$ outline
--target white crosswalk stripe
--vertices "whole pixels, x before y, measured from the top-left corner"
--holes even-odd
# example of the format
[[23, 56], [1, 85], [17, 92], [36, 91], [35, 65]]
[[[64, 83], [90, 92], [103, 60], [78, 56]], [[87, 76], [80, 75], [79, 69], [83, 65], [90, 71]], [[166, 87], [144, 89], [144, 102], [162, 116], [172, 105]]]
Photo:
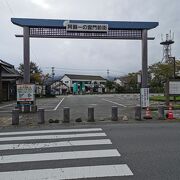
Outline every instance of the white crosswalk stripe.
[[74, 159], [90, 158], [103, 157], [107, 157], [120, 156], [120, 155], [117, 150], [114, 149], [110, 150], [100, 150], [82, 151], [62, 152], [48, 153], [27, 154], [15, 155], [13, 155], [3, 156], [0, 161], [1, 165], [3, 163], [7, 163], [24, 162], [40, 161], [55, 160]]
[[133, 174], [127, 165], [123, 164], [119, 165], [114, 165], [94, 166], [77, 167], [67, 168], [53, 169], [33, 170], [24, 171], [6, 172], [0, 173], [0, 179], [13, 180], [13, 179], [20, 180], [45, 180], [43, 179], [56, 180], [74, 179], [81, 178], [96, 178], [101, 177], [124, 176], [128, 176], [133, 175]]
[[[113, 149], [111, 140], [107, 138], [107, 136], [101, 128], [83, 128], [81, 129], [71, 129], [51, 130], [33, 131], [11, 132], [0, 133], [0, 164], [4, 166], [0, 166], [0, 179], [13, 180], [41, 180], [45, 179], [50, 180], [59, 180], [72, 179], [109, 177], [132, 176], [133, 174], [128, 165], [115, 162], [114, 165], [107, 160], [114, 157], [116, 161], [121, 156], [117, 149]], [[67, 161], [74, 163], [73, 165], [69, 166], [63, 165]], [[51, 162], [55, 162], [53, 168], [46, 162]], [[37, 163], [41, 165], [46, 164], [44, 168], [37, 167]], [[26, 163], [26, 166], [25, 166], [20, 163]], [[35, 162], [36, 167], [32, 166]], [[16, 162], [19, 165], [16, 167]], [[9, 166], [11, 170], [8, 170]]]
[[72, 138], [87, 137], [102, 137], [107, 135], [104, 133], [83, 133], [81, 134], [67, 134], [63, 135], [65, 134], [61, 135], [46, 135], [32, 136], [28, 136], [12, 137], [2, 137], [1, 136], [0, 141], [10, 141], [25, 140], [36, 140], [51, 139], [57, 139]]
[[4, 150], [27, 149], [34, 149], [43, 148], [60, 147], [77, 146], [95, 145], [112, 144], [112, 142], [108, 139], [100, 139], [96, 140], [83, 140], [67, 141], [58, 142], [48, 143], [38, 143], [22, 144], [10, 144], [0, 145], [0, 150]]
[[9, 135], [20, 135], [35, 134], [39, 134], [54, 133], [63, 133], [78, 132], [87, 132], [92, 131], [90, 132], [98, 131], [102, 131], [102, 129], [100, 128], [86, 128], [82, 129], [66, 129], [50, 130], [46, 130], [32, 131], [28, 131], [12, 132], [8, 132], [0, 133], [0, 136]]

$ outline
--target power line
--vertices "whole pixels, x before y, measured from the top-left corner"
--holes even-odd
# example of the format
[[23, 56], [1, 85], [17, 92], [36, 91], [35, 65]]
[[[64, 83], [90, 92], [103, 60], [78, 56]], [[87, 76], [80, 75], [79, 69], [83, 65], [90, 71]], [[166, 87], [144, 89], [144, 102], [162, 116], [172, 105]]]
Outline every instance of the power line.
[[[71, 71], [69, 70], [76, 71], [102, 71], [107, 72], [107, 70], [107, 69], [93, 69], [95, 68], [91, 69], [77, 68], [67, 68], [59, 67], [55, 67], [56, 70], [65, 70], [63, 71], [67, 70]], [[120, 72], [119, 70], [111, 69], [111, 73], [112, 72], [124, 73], [126, 72]], [[51, 67], [42, 67], [42, 69], [51, 69]], [[108, 69], [108, 71], [110, 71], [110, 69]]]

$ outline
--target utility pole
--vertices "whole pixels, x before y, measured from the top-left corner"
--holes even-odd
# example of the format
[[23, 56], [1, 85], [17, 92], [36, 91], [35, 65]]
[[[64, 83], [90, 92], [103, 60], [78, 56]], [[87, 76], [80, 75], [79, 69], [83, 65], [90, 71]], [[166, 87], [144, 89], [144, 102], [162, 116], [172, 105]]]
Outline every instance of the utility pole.
[[55, 67], [51, 67], [52, 71], [52, 80], [54, 81], [55, 72], [54, 71]]
[[51, 91], [54, 95], [54, 90], [53, 86], [55, 73], [54, 70], [56, 68], [52, 67], [51, 66], [52, 72], [52, 87]]
[[2, 100], [2, 66], [0, 62], [0, 103]]
[[110, 71], [111, 70], [107, 69], [107, 80], [109, 80], [109, 77]]

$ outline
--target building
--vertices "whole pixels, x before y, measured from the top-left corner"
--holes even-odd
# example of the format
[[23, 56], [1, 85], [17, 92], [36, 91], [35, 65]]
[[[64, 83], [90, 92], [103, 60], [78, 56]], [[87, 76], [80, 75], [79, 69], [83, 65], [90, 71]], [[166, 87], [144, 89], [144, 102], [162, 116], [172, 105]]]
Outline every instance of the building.
[[[61, 81], [61, 77], [51, 77], [47, 79], [41, 87], [40, 85], [35, 87], [37, 87], [37, 94], [46, 95], [46, 96], [53, 95], [63, 95], [67, 94], [68, 90], [69, 91], [67, 86]], [[39, 86], [39, 91], [38, 89]]]
[[16, 84], [21, 82], [23, 78], [22, 77], [14, 67], [14, 66], [0, 59], [0, 102], [3, 101], [13, 100], [16, 99]]
[[69, 92], [74, 94], [85, 93], [90, 93], [92, 92], [101, 93], [105, 92], [105, 87], [106, 79], [100, 76], [85, 75], [69, 74], [65, 74], [61, 79], [62, 82], [68, 87], [69, 87]]
[[121, 79], [120, 78], [116, 78], [114, 81], [114, 83], [119, 84], [117, 85], [123, 86], [124, 85]]

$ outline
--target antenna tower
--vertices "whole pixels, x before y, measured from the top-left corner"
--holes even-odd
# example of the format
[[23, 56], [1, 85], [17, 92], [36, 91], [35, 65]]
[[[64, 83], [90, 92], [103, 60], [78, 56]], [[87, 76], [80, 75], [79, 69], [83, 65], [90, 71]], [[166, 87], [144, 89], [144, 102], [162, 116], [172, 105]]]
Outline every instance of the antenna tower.
[[171, 60], [171, 56], [172, 58], [171, 53], [171, 45], [174, 44], [174, 32], [172, 36], [171, 32], [171, 30], [169, 34], [166, 34], [166, 38], [164, 41], [163, 36], [162, 34], [161, 36], [162, 42], [160, 43], [163, 47], [163, 56], [162, 61], [166, 62], [164, 63], [169, 63]]

